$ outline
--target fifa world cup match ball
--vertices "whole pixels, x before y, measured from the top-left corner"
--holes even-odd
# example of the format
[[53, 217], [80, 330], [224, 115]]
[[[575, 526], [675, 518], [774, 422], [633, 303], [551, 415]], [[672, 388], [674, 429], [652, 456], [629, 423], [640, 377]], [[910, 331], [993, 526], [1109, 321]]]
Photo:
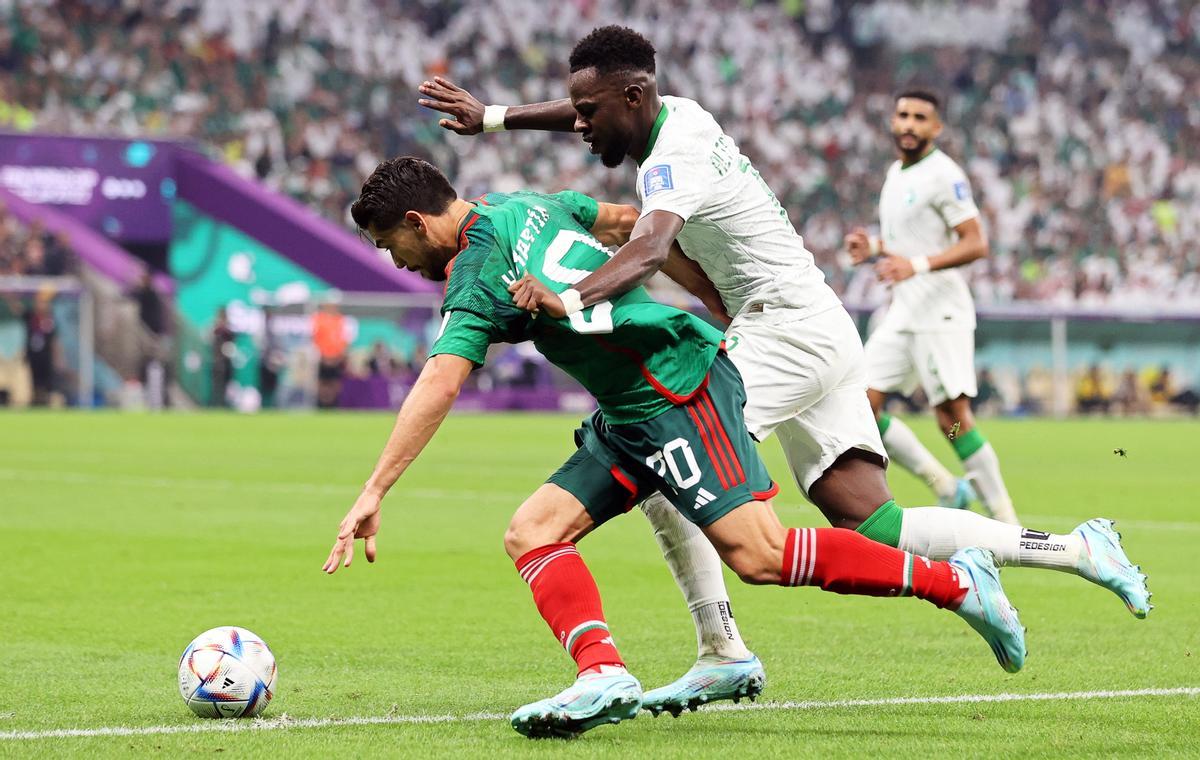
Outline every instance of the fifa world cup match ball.
[[276, 688], [277, 668], [273, 653], [259, 636], [243, 628], [231, 626], [222, 626], [206, 631], [194, 639], [183, 652], [178, 664], [178, 682], [181, 696], [188, 707], [198, 716], [209, 718], [253, 717], [261, 713], [270, 701]]

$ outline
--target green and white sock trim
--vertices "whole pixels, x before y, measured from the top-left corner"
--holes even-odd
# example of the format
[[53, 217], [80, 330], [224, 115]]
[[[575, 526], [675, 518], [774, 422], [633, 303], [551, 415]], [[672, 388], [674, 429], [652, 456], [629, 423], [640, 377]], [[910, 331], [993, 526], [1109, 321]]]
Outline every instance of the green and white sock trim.
[[964, 461], [974, 454], [987, 443], [986, 439], [979, 430], [978, 428], [973, 428], [969, 431], [959, 435], [952, 439], [951, 442], [960, 460]]
[[902, 586], [898, 596], [912, 596], [912, 590], [914, 554], [904, 551], [905, 559], [902, 576]]
[[883, 436], [891, 425], [892, 418], [891, 415], [885, 412], [881, 412], [877, 418], [877, 425], [880, 435]]
[[586, 621], [578, 625], [569, 633], [564, 642], [564, 647], [569, 654], [573, 654], [573, 646], [581, 635], [589, 631], [598, 629], [602, 629], [607, 632], [609, 630], [607, 624], [603, 621], [595, 620]]
[[904, 513], [903, 509], [896, 504], [895, 500], [889, 500], [881, 506], [857, 528], [857, 532], [874, 541], [894, 547], [899, 545]]

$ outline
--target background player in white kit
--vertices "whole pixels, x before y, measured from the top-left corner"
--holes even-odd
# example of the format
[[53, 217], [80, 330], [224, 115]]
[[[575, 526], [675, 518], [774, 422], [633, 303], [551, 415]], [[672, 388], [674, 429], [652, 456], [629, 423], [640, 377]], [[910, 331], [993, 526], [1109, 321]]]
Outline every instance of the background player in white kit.
[[904, 423], [883, 411], [887, 392], [912, 393], [919, 384], [931, 404], [942, 432], [950, 440], [981, 500], [994, 518], [1016, 525], [1017, 517], [1000, 472], [998, 456], [976, 426], [970, 402], [977, 394], [974, 354], [975, 310], [972, 296], [959, 268], [988, 255], [988, 244], [968, 182], [961, 168], [933, 143], [942, 131], [936, 96], [924, 90], [909, 90], [897, 96], [891, 127], [899, 157], [889, 168], [880, 197], [880, 237], [872, 241], [861, 228], [846, 236], [847, 247], [856, 264], [872, 260], [881, 280], [891, 283], [892, 299], [886, 315], [866, 343], [868, 394], [888, 454], [895, 461], [927, 482], [945, 506], [967, 507], [970, 489], [951, 475]]
[[[745, 424], [759, 441], [776, 432], [797, 483], [833, 526], [855, 529], [876, 541], [926, 556], [947, 557], [959, 548], [976, 545], [991, 550], [1001, 564], [1047, 567], [1078, 574], [1117, 593], [1140, 618], [1150, 609], [1143, 575], [1126, 558], [1108, 520], [1091, 520], [1070, 533], [1035, 542], [1022, 537], [1029, 532], [969, 512], [933, 507], [899, 509], [886, 486], [884, 447], [863, 392], [867, 385], [861, 340], [851, 319], [824, 279], [774, 194], [709, 113], [693, 100], [657, 95], [653, 45], [634, 30], [612, 25], [594, 30], [577, 44], [570, 57], [569, 99], [513, 107], [485, 106], [468, 92], [443, 79], [423, 83], [419, 103], [451, 115], [440, 124], [460, 134], [527, 129], [579, 132], [606, 167], [619, 167], [628, 156], [638, 162], [637, 190], [644, 206], [627, 243], [607, 263], [566, 292], [557, 295], [527, 277], [510, 288], [518, 305], [560, 317], [634, 288], [663, 266], [677, 240], [686, 256], [700, 264], [693, 276], [715, 285], [732, 320], [725, 345], [746, 386]], [[658, 494], [643, 504], [666, 560], [691, 610], [697, 631], [699, 659], [681, 679], [646, 694], [642, 705], [653, 712], [678, 711], [704, 702], [757, 694], [765, 678], [760, 662], [747, 649], [732, 618], [718, 555], [699, 531]]]

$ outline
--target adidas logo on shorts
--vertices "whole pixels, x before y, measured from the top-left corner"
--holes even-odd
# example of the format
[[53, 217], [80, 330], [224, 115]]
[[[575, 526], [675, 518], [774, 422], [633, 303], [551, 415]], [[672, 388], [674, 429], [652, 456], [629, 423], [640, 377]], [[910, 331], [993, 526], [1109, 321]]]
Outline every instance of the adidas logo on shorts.
[[716, 499], [716, 496], [703, 487], [701, 487], [698, 492], [695, 504], [693, 509], [698, 510], [707, 505]]

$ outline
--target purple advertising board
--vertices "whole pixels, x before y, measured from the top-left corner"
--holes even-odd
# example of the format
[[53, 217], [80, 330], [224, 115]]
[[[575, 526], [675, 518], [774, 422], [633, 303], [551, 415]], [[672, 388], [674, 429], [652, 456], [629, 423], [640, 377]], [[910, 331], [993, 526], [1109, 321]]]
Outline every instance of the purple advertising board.
[[177, 186], [173, 178], [176, 147], [173, 143], [158, 141], [0, 133], [0, 187], [33, 204], [52, 206], [119, 243], [164, 243], [171, 237], [171, 203]]

